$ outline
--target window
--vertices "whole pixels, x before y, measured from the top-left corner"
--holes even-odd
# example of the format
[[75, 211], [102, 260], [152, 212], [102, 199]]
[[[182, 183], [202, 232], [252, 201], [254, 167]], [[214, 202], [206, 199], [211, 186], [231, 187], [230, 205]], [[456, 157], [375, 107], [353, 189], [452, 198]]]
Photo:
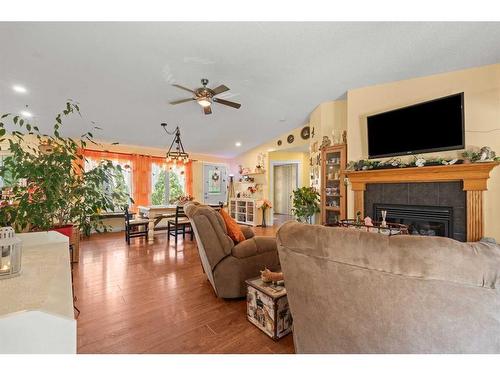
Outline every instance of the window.
[[[111, 196], [113, 191], [117, 191], [124, 192], [130, 196], [132, 195], [132, 175], [131, 162], [126, 160], [111, 160], [114, 166], [121, 166], [121, 171], [118, 171], [111, 182], [102, 187], [105, 192]], [[89, 171], [98, 166], [103, 159], [91, 158], [86, 158], [85, 167], [85, 171]], [[125, 200], [117, 200], [115, 197], [113, 204], [117, 212], [121, 211], [123, 206], [131, 204], [130, 199], [125, 198]]]
[[160, 205], [171, 204], [177, 201], [182, 196], [186, 195], [186, 184], [185, 169], [184, 165], [176, 166], [178, 165], [172, 165], [167, 168], [163, 164], [152, 163], [151, 193], [151, 203], [154, 205]]

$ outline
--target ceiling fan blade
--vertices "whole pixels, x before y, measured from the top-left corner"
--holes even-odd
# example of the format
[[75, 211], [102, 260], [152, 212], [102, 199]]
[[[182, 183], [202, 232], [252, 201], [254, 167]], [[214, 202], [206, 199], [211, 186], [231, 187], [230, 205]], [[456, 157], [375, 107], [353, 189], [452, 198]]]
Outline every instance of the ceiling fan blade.
[[203, 108], [204, 110], [205, 115], [211, 114], [212, 113], [211, 106], [208, 106]]
[[174, 105], [183, 103], [195, 100], [194, 98], [189, 98], [187, 99], [183, 99], [170, 102], [169, 103], [169, 104]]
[[188, 91], [194, 94], [195, 93], [194, 90], [190, 89], [180, 85], [176, 84], [172, 84], [172, 86], [174, 86], [178, 88], [182, 89], [186, 91]]
[[218, 95], [219, 94], [231, 90], [226, 86], [224, 85], [220, 85], [212, 90], [214, 93], [214, 95]]
[[218, 103], [232, 107], [238, 109], [241, 107], [241, 104], [237, 103], [222, 99], [218, 98], [213, 98], [213, 101]]

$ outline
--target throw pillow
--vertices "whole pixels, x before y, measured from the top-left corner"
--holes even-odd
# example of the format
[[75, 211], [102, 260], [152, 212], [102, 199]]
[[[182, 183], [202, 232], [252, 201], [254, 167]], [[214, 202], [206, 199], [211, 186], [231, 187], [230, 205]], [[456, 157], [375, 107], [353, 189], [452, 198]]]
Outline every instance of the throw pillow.
[[234, 219], [224, 210], [222, 208], [219, 212], [221, 215], [226, 225], [227, 231], [230, 238], [236, 243], [237, 243], [241, 242], [245, 240], [245, 237], [241, 229]]

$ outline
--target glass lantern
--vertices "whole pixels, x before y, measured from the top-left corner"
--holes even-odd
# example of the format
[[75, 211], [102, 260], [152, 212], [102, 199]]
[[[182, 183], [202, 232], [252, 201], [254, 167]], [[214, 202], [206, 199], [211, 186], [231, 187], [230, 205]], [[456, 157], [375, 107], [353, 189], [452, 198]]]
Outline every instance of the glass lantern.
[[13, 277], [19, 275], [21, 270], [21, 255], [22, 247], [21, 240], [15, 236], [14, 228], [10, 227], [0, 228], [0, 279]]

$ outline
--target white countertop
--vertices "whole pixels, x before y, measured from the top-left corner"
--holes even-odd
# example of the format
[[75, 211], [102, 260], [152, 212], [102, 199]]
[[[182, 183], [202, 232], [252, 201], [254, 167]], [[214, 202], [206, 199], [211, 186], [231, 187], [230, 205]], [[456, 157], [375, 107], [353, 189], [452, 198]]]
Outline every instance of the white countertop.
[[70, 261], [68, 246], [69, 242], [67, 237], [57, 232], [40, 232], [32, 233], [16, 234], [22, 241], [22, 264], [20, 276], [0, 280], [0, 317], [11, 314], [27, 311], [39, 311], [68, 318], [72, 320], [74, 319]]

